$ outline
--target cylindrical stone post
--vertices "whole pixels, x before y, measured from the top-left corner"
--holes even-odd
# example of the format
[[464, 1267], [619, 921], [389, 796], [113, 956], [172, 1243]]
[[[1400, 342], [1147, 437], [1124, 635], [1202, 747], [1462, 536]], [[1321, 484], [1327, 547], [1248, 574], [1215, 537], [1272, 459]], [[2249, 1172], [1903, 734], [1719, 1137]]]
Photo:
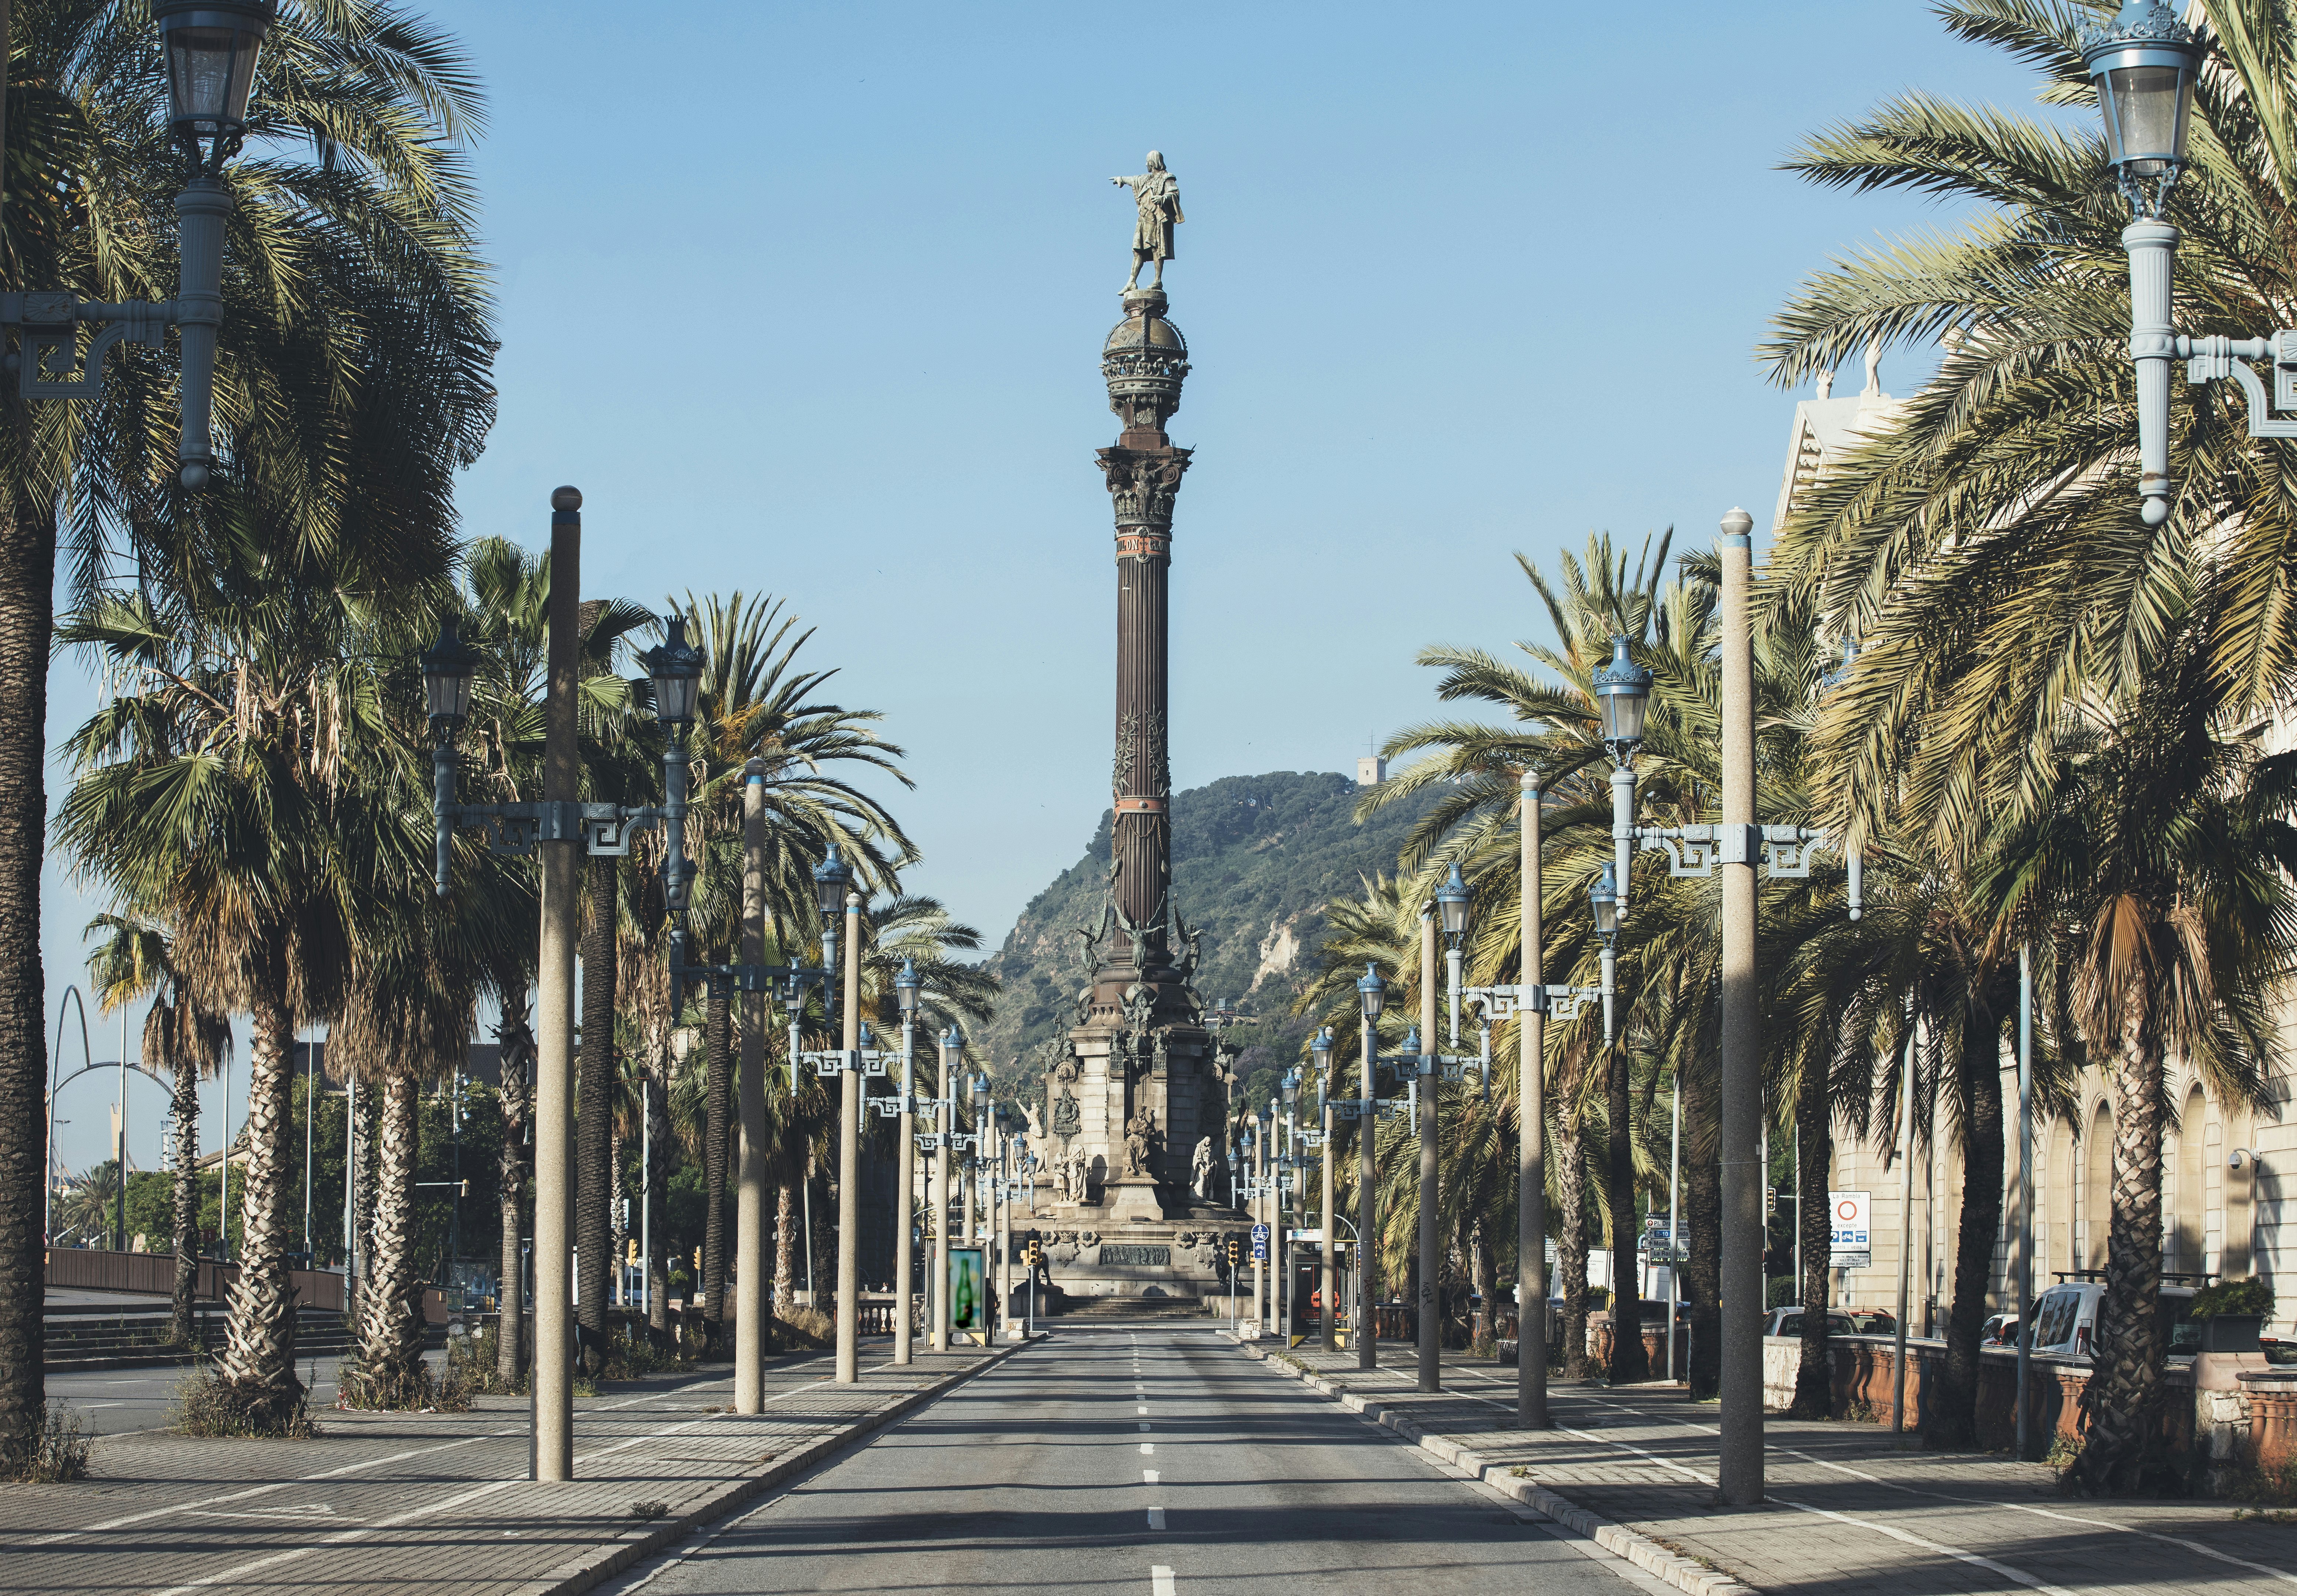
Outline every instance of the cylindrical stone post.
[[1722, 1215], [1719, 1495], [1726, 1506], [1752, 1507], [1763, 1495], [1762, 1200], [1765, 1175], [1758, 1164], [1762, 1093], [1760, 1009], [1757, 981], [1756, 782], [1751, 640], [1751, 516], [1736, 507], [1723, 518], [1721, 537], [1722, 819], [1725, 829], [1736, 827], [1748, 845], [1725, 849], [1722, 879], [1721, 1019], [1721, 1178]]
[[1429, 1056], [1437, 1053], [1437, 944], [1433, 905], [1423, 907], [1420, 916], [1420, 1029], [1422, 1046], [1418, 1141], [1420, 1184], [1418, 1239], [1419, 1273], [1419, 1332], [1417, 1390], [1432, 1393], [1441, 1389], [1439, 1281], [1441, 1260], [1437, 1229], [1438, 1181], [1437, 1128], [1439, 1070], [1430, 1067]]
[[[572, 1348], [573, 1053], [581, 861], [579, 835], [537, 842], [540, 895], [535, 1075], [533, 1266], [535, 1293], [531, 1477], [543, 1482], [573, 1478]], [[580, 562], [581, 494], [570, 486], [554, 491], [547, 626], [543, 802], [572, 804], [580, 798], [576, 692], [580, 662]]]
[[1520, 778], [1520, 966], [1518, 1010], [1519, 1145], [1519, 1148], [1518, 1419], [1521, 1428], [1548, 1428], [1545, 1314], [1548, 1292], [1544, 1261], [1544, 997], [1541, 851], [1542, 791], [1539, 772], [1527, 769]]
[[[741, 995], [737, 1115], [736, 1291], [736, 1411], [747, 1415], [762, 1411], [762, 1362], [766, 1353], [768, 1269], [765, 1260], [768, 1214], [765, 1193], [766, 1137], [763, 1036], [768, 1019], [767, 995], [754, 992]], [[745, 766], [741, 943], [745, 963], [764, 963], [765, 858], [764, 761], [753, 757]]]
[[852, 1056], [859, 1048], [860, 927], [862, 901], [859, 893], [849, 890], [845, 903], [843, 1037], [846, 1067], [840, 1071], [840, 1099], [837, 1291], [836, 1337], [836, 1383], [851, 1384], [858, 1382], [859, 1241], [860, 1238], [858, 1115], [860, 1109], [861, 1075]]

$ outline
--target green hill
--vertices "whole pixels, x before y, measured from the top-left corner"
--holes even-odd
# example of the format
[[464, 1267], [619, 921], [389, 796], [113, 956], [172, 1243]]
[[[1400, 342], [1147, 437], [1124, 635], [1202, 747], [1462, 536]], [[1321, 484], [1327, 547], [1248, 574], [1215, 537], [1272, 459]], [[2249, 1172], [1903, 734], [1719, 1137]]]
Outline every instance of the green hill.
[[[1196, 985], [1207, 1003], [1225, 996], [1260, 1024], [1237, 1040], [1254, 1043], [1243, 1059], [1246, 1074], [1295, 1058], [1308, 1027], [1288, 1012], [1324, 930], [1321, 907], [1335, 896], [1354, 893], [1362, 876], [1395, 870], [1397, 853], [1426, 802], [1402, 804], [1358, 827], [1352, 816], [1362, 790], [1338, 774], [1282, 772], [1227, 778], [1173, 797], [1174, 895], [1185, 923], [1204, 933], [1204, 958]], [[1083, 942], [1074, 928], [1098, 926], [1105, 887], [1113, 815], [1106, 810], [1086, 853], [1030, 903], [988, 966], [1006, 983], [999, 1009], [979, 1041], [999, 1070], [1072, 1024], [1074, 999], [1087, 980]]]

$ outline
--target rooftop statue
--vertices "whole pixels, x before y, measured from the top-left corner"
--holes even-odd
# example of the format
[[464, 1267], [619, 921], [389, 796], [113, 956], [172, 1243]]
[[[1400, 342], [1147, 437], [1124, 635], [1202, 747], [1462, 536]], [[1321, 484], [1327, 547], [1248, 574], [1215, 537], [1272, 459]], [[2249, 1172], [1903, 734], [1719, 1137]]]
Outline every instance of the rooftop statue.
[[1133, 266], [1124, 291], [1137, 290], [1139, 271], [1144, 264], [1154, 260], [1155, 269], [1151, 288], [1161, 288], [1163, 263], [1175, 256], [1173, 228], [1185, 220], [1179, 201], [1176, 178], [1166, 170], [1161, 152], [1152, 150], [1146, 157], [1147, 171], [1140, 175], [1112, 177], [1111, 183], [1132, 188], [1139, 210], [1133, 240]]

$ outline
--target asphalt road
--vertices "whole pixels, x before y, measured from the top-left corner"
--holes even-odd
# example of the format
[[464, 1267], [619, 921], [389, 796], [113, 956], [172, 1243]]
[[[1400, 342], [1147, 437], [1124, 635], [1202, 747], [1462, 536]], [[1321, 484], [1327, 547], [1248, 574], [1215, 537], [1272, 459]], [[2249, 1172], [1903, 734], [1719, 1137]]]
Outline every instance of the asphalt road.
[[[84, 1433], [120, 1434], [165, 1427], [177, 1386], [187, 1372], [186, 1365], [48, 1374], [45, 1382], [47, 1399], [78, 1415]], [[304, 1360], [298, 1371], [308, 1386], [316, 1383], [310, 1399], [313, 1408], [330, 1407], [335, 1403], [336, 1359]]]
[[610, 1587], [629, 1596], [705, 1592], [1031, 1591], [1177, 1596], [1179, 1592], [1266, 1591], [1275, 1580], [1317, 1592], [1358, 1575], [1382, 1596], [1530, 1591], [1558, 1596], [1619, 1596], [1668, 1588], [1520, 1508], [1195, 1328], [1148, 1325], [1060, 1330], [748, 1513], [635, 1570]]

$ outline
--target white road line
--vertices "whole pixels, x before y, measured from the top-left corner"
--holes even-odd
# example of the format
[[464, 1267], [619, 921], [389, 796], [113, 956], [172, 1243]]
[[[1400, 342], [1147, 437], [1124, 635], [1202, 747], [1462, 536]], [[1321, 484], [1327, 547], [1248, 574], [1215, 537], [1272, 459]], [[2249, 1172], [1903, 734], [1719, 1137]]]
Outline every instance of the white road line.
[[1165, 1510], [1162, 1507], [1153, 1507], [1147, 1510], [1148, 1526], [1150, 1531], [1164, 1532], [1166, 1528]]
[[1175, 1596], [1175, 1586], [1173, 1568], [1165, 1566], [1152, 1566], [1151, 1571], [1152, 1584], [1152, 1596]]
[[[1775, 1443], [1766, 1443], [1765, 1448], [1900, 1493], [1989, 1510], [2016, 1511], [2088, 1526], [2131, 1534], [2268, 1575], [2285, 1584], [2297, 1584], [2297, 1575], [2237, 1557], [2203, 1543], [2111, 1521], [2061, 1512], [2025, 1504], [1970, 1498], [1904, 1484]], [[1681, 1420], [1660, 1420], [1702, 1434], [1720, 1434], [1717, 1427], [1695, 1425]], [[1642, 1418], [1651, 1417], [1627, 1405], [1590, 1396], [1585, 1399]]]
[[379, 1530], [394, 1527], [432, 1514], [442, 1512], [525, 1481], [502, 1480], [480, 1486], [445, 1501], [415, 1509], [369, 1526], [339, 1532], [311, 1544], [288, 1549], [162, 1592], [157, 1596], [185, 1596], [187, 1592], [235, 1582], [248, 1574], [312, 1554], [331, 1546], [360, 1539]]
[[1144, 1415], [1148, 1413], [1148, 1410], [1146, 1405], [1138, 1405], [1136, 1408], [1137, 1414]]
[[1154, 1455], [1154, 1444], [1150, 1443], [1140, 1443], [1140, 1455]]
[[1143, 1470], [1143, 1476], [1144, 1485], [1154, 1486], [1159, 1483], [1159, 1472], [1156, 1470]]

